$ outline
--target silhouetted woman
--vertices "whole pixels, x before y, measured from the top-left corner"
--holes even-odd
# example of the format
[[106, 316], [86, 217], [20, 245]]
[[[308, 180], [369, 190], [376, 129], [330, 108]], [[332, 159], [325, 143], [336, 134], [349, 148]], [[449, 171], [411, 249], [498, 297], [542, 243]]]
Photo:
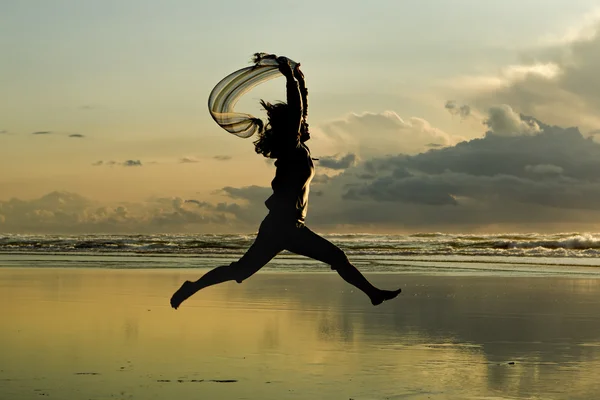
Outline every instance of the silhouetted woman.
[[268, 115], [268, 123], [254, 143], [256, 152], [270, 158], [275, 158], [276, 174], [271, 185], [274, 192], [265, 203], [270, 212], [261, 224], [255, 241], [245, 254], [238, 261], [225, 266], [219, 266], [208, 272], [195, 282], [186, 281], [170, 300], [172, 308], [177, 309], [182, 302], [198, 291], [209, 286], [232, 280], [240, 283], [254, 274], [279, 253], [284, 250], [318, 260], [328, 264], [347, 282], [364, 292], [370, 299], [373, 305], [395, 298], [402, 290], [389, 291], [376, 288], [351, 264], [343, 251], [332, 243], [311, 231], [304, 223], [308, 204], [309, 186], [315, 172], [310, 152], [305, 143], [310, 137], [306, 121], [307, 113], [307, 91], [303, 74], [297, 64], [293, 70], [286, 58], [281, 57], [277, 59], [281, 73], [286, 77], [287, 103], [272, 104], [260, 101]]

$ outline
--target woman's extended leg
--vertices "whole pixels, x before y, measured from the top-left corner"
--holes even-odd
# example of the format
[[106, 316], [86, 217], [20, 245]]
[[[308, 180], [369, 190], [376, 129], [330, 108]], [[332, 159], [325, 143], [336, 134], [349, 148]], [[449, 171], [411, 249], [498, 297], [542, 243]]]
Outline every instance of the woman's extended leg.
[[265, 265], [283, 249], [271, 235], [263, 234], [259, 233], [255, 241], [244, 255], [239, 260], [228, 265], [216, 267], [205, 274], [195, 282], [187, 281], [174, 293], [170, 301], [172, 308], [177, 309], [182, 302], [200, 290], [209, 286], [232, 280], [240, 283], [255, 273]]
[[335, 245], [312, 231], [308, 227], [304, 226], [296, 229], [293, 239], [287, 242], [285, 248], [294, 253], [312, 258], [321, 261], [330, 265], [332, 269], [337, 271], [340, 276], [347, 282], [364, 292], [370, 299], [373, 305], [377, 305], [394, 298], [401, 292], [401, 288], [393, 291], [379, 289], [372, 285], [356, 267], [352, 265], [343, 251]]

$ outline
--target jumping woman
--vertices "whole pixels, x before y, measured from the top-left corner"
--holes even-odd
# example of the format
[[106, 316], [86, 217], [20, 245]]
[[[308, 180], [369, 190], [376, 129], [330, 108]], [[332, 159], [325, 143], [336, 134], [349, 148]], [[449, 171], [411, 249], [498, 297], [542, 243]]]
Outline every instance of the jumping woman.
[[171, 306], [175, 309], [185, 300], [200, 290], [213, 285], [228, 281], [234, 281], [241, 283], [258, 271], [279, 253], [285, 250], [326, 263], [346, 281], [366, 294], [373, 305], [378, 305], [397, 296], [402, 290], [383, 290], [373, 286], [349, 260], [343, 251], [335, 245], [310, 230], [305, 224], [308, 203], [309, 185], [315, 173], [313, 162], [308, 148], [305, 143], [311, 137], [306, 122], [308, 107], [307, 92], [304, 76], [297, 64], [293, 69], [286, 57], [278, 57], [277, 61], [279, 65], [279, 70], [286, 78], [287, 103], [271, 104], [261, 100], [261, 104], [267, 112], [269, 122], [259, 133], [259, 137], [254, 143], [256, 152], [266, 157], [275, 159], [276, 174], [271, 184], [274, 193], [264, 203], [270, 211], [261, 224], [255, 241], [248, 250], [239, 260], [228, 265], [217, 267], [208, 272], [195, 282], [187, 281], [174, 293], [170, 301]]

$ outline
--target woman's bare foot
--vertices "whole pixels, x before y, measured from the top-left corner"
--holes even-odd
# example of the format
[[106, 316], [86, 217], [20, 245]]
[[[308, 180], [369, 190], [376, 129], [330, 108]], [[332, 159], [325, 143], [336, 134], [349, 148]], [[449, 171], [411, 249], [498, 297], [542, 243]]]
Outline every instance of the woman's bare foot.
[[173, 295], [170, 300], [170, 303], [173, 308], [176, 309], [180, 306], [180, 304], [192, 295], [197, 291], [193, 282], [189, 281], [185, 281], [182, 285]]
[[384, 302], [385, 301], [393, 299], [398, 296], [401, 292], [401, 289], [398, 289], [393, 291], [387, 290], [378, 290], [378, 292], [372, 296], [370, 296], [371, 302], [374, 306], [378, 305]]

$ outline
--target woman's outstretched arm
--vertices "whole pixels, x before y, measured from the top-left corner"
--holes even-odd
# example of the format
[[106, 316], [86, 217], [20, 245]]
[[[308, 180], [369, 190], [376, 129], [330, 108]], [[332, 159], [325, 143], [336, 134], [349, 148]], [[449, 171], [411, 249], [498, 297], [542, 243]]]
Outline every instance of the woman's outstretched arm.
[[279, 65], [279, 69], [286, 78], [286, 94], [288, 107], [290, 111], [289, 118], [289, 125], [292, 132], [296, 133], [300, 132], [300, 126], [303, 115], [303, 109], [299, 83], [295, 80], [294, 73], [287, 59], [280, 57], [278, 59]]
[[306, 86], [304, 74], [300, 69], [300, 64], [297, 64], [293, 71], [294, 72], [294, 76], [298, 82], [301, 96], [302, 104], [302, 118], [305, 123], [308, 115], [308, 90]]

